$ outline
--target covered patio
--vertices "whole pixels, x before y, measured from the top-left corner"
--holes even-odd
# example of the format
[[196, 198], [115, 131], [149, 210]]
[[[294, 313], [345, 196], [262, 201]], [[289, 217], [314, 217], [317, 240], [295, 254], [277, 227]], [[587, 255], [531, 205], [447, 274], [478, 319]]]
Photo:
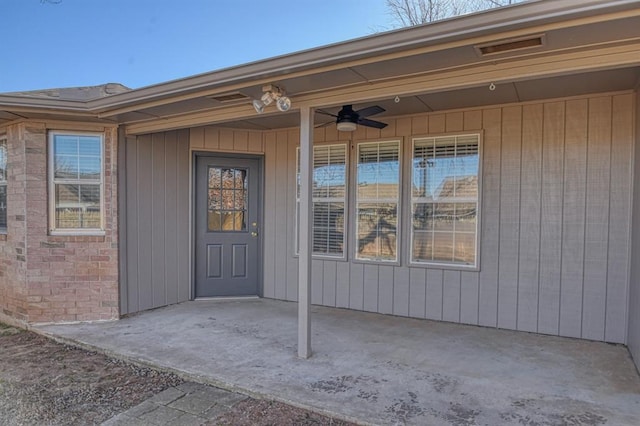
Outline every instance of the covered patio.
[[625, 346], [597, 342], [399, 317], [316, 306], [311, 307], [314, 351], [310, 360], [297, 357], [297, 304], [267, 299], [241, 300], [197, 300], [150, 311], [112, 322], [38, 326], [36, 330], [60, 340], [74, 343], [118, 357], [167, 369], [197, 380], [255, 396], [278, 400], [366, 424], [589, 424], [636, 425], [640, 414], [640, 378]]

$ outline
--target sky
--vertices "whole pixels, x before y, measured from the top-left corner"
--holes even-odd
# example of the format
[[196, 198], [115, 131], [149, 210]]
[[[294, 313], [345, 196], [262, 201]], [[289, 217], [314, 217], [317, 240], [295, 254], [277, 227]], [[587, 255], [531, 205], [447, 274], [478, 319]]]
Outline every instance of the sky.
[[87, 86], [118, 82], [133, 89], [280, 55], [369, 35], [392, 28], [392, 22], [384, 0], [74, 0], [57, 0], [58, 4], [44, 3], [39, 0], [0, 0], [0, 37], [2, 41], [4, 62], [0, 66], [0, 93], [64, 87]]

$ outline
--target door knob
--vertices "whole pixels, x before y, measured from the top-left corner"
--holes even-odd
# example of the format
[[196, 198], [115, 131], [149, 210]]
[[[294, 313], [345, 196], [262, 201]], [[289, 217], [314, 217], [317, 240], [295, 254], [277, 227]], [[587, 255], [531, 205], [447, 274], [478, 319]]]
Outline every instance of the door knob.
[[258, 232], [256, 231], [252, 231], [251, 234], [252, 237], [256, 237], [258, 236]]

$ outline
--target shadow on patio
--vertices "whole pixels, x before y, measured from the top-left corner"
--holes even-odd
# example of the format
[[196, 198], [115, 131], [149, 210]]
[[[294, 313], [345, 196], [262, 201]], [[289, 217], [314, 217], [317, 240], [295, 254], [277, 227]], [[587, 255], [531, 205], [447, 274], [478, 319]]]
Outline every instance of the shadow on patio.
[[296, 358], [297, 307], [295, 303], [260, 299], [241, 301], [194, 301], [155, 310], [118, 321], [105, 323], [39, 326], [41, 332], [115, 355], [170, 369], [201, 381], [257, 396], [271, 398], [361, 422], [380, 424], [447, 424], [462, 425], [485, 424], [598, 424], [637, 425], [640, 417], [640, 379], [625, 347], [587, 341], [396, 317], [314, 306], [312, 310], [313, 357], [307, 361]]

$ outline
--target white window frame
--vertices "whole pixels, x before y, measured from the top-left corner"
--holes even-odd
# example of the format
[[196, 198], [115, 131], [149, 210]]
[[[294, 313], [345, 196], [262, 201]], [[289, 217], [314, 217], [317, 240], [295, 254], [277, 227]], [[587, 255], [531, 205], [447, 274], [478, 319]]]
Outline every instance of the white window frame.
[[[5, 169], [5, 175], [6, 175], [4, 180], [0, 180], [0, 187], [5, 187], [5, 194], [8, 199], [8, 173], [7, 169], [8, 165], [8, 139], [4, 133], [0, 137], [0, 146], [4, 143], [5, 149], [5, 162], [6, 160]], [[5, 198], [5, 209], [7, 213], [6, 222], [7, 220], [7, 225], [3, 227], [0, 227], [0, 234], [7, 234], [8, 226], [8, 202]]]
[[[353, 172], [353, 217], [354, 228], [352, 232], [353, 244], [352, 256], [354, 262], [358, 263], [395, 265], [399, 266], [401, 263], [403, 247], [402, 241], [403, 241], [403, 176], [404, 161], [403, 156], [403, 138], [386, 139], [361, 141], [356, 142], [356, 150], [354, 159], [352, 162]], [[396, 199], [383, 199], [373, 202], [378, 204], [389, 203], [395, 203], [397, 207], [396, 220], [396, 236], [395, 259], [371, 258], [364, 258], [359, 256], [358, 247], [359, 240], [358, 235], [359, 224], [358, 221], [358, 207], [360, 203], [358, 196], [358, 167], [360, 155], [360, 147], [368, 145], [379, 145], [385, 143], [396, 143], [398, 147], [398, 193]], [[368, 201], [362, 201], [364, 205]]]
[[[407, 261], [410, 266], [418, 266], [434, 268], [457, 270], [478, 271], [480, 263], [480, 246], [481, 214], [482, 208], [481, 204], [482, 194], [482, 133], [475, 132], [432, 135], [418, 136], [412, 137], [411, 150], [409, 157], [410, 180], [407, 182], [408, 188], [409, 209], [407, 219], [409, 224], [408, 229], [409, 234], [408, 243], [408, 249], [409, 257]], [[413, 195], [414, 169], [413, 165], [414, 161], [415, 143], [427, 139], [436, 139], [469, 137], [473, 136], [477, 137], [478, 145], [477, 192], [476, 203], [475, 255], [475, 262], [472, 264], [457, 262], [414, 260], [413, 252], [414, 244], [414, 232], [413, 217], [414, 205], [416, 199]]]
[[[48, 166], [49, 220], [49, 231], [50, 235], [70, 235], [68, 236], [81, 235], [101, 236], [105, 235], [104, 225], [105, 221], [105, 190], [104, 186], [105, 156], [105, 140], [104, 133], [96, 132], [62, 131], [50, 131], [48, 137]], [[77, 180], [56, 180], [54, 177], [55, 168], [54, 167], [54, 141], [56, 136], [95, 136], [100, 138], [101, 152], [101, 157], [100, 178], [99, 183], [100, 187], [100, 228], [56, 228], [55, 223], [55, 210], [56, 206], [55, 185], [58, 183], [82, 183]], [[94, 184], [99, 182], [90, 181]]]
[[[312, 196], [312, 211], [315, 202], [342, 202], [344, 205], [344, 218], [343, 247], [342, 254], [338, 254], [318, 253], [312, 251], [312, 258], [346, 261], [348, 252], [348, 235], [349, 229], [348, 225], [349, 209], [349, 145], [345, 143], [323, 143], [321, 144], [314, 144], [313, 148], [314, 156], [316, 148], [325, 147], [344, 147], [345, 155], [345, 167], [344, 198], [317, 198]], [[296, 191], [295, 214], [294, 251], [295, 256], [299, 256], [299, 247], [300, 223], [299, 219], [300, 191], [300, 146], [296, 147]], [[312, 243], [313, 241], [313, 229], [312, 231]]]

